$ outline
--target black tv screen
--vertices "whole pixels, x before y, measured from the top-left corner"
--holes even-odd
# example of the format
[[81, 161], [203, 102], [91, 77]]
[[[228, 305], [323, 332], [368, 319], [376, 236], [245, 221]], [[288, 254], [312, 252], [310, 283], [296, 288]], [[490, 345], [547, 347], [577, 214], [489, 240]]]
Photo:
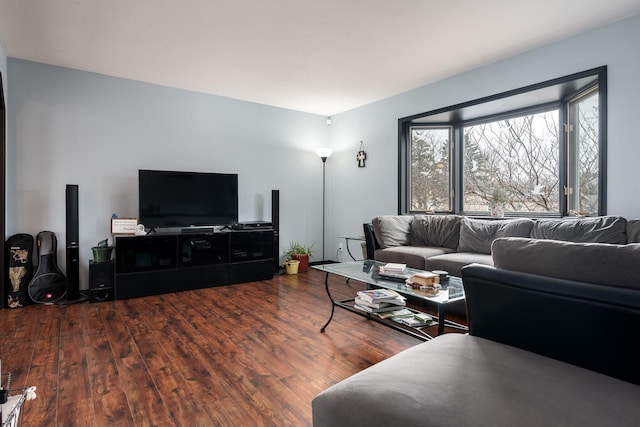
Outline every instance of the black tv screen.
[[229, 225], [238, 222], [238, 174], [231, 174], [143, 170], [139, 170], [139, 222], [148, 228], [163, 228], [197, 226]]

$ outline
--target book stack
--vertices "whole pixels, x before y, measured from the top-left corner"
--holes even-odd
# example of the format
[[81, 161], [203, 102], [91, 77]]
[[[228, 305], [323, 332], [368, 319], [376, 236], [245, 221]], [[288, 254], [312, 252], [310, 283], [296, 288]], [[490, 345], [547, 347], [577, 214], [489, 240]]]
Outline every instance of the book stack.
[[394, 263], [386, 263], [382, 268], [383, 272], [388, 273], [404, 273], [407, 267], [406, 264]]
[[432, 295], [437, 295], [441, 287], [440, 282], [440, 275], [430, 272], [425, 271], [418, 273], [414, 274], [407, 279], [406, 282], [407, 285], [414, 289], [419, 289], [428, 293]]
[[435, 320], [429, 315], [425, 313], [415, 313], [414, 315], [409, 317], [395, 318], [391, 319], [408, 326], [415, 327], [419, 327], [432, 326], [437, 324], [437, 321]]
[[407, 272], [407, 268], [406, 264], [394, 263], [387, 263], [386, 265], [379, 267], [378, 273], [380, 277], [385, 279], [401, 281], [405, 281], [409, 276]]
[[392, 290], [386, 289], [374, 289], [370, 290], [358, 291], [355, 300], [355, 308], [371, 313], [379, 313], [396, 311], [404, 309], [406, 305], [406, 298]]

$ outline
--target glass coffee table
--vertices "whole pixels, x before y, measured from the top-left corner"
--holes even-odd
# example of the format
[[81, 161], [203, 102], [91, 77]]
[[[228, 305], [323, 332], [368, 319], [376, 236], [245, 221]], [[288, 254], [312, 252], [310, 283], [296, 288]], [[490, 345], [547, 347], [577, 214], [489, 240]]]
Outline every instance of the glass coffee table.
[[[437, 306], [437, 335], [443, 334], [445, 326], [466, 331], [468, 327], [445, 318], [447, 304], [466, 299], [461, 279], [457, 277], [449, 277], [448, 281], [441, 283], [442, 287], [437, 295], [433, 295], [428, 292], [418, 289], [413, 289], [402, 280], [394, 279], [392, 280], [379, 275], [379, 269], [387, 263], [368, 260], [351, 262], [314, 265], [312, 268], [325, 272], [325, 286], [327, 294], [332, 304], [331, 313], [329, 319], [321, 329], [323, 333], [332, 320], [336, 306], [420, 339], [427, 340], [434, 338], [425, 329], [434, 328], [436, 324], [424, 326], [413, 327], [388, 319], [381, 318], [376, 314], [363, 311], [355, 307], [354, 298], [342, 300], [336, 300], [332, 297], [329, 286], [329, 278], [330, 274], [365, 283], [368, 289], [380, 288], [389, 289], [417, 302], [429, 302]], [[410, 275], [422, 271], [414, 269], [407, 269], [405, 274]], [[411, 312], [420, 313], [419, 310], [407, 307]]]

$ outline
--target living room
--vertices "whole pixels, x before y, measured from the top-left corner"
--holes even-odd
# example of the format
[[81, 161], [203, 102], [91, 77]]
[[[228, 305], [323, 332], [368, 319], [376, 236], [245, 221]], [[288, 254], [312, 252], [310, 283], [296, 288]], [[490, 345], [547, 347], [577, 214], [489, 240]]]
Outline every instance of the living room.
[[[109, 221], [113, 213], [124, 218], [138, 216], [137, 175], [139, 169], [202, 171], [239, 174], [239, 220], [270, 220], [270, 190], [280, 190], [280, 255], [291, 240], [314, 246], [314, 260], [348, 261], [348, 254], [338, 251], [339, 237], [358, 235], [374, 215], [398, 214], [398, 119], [602, 66], [608, 67], [607, 214], [639, 218], [640, 210], [633, 183], [640, 180], [637, 162], [640, 152], [635, 125], [640, 108], [636, 100], [640, 97], [638, 42], [640, 38], [640, 15], [634, 15], [563, 38], [546, 42], [522, 52], [428, 82], [423, 85], [343, 112], [311, 113], [149, 83], [12, 57], [0, 41], [0, 67], [6, 102], [6, 235], [53, 230], [63, 243], [65, 232], [64, 185], [79, 184], [81, 288], [87, 289], [91, 245], [110, 236]], [[314, 150], [327, 146], [334, 150], [326, 165], [326, 204], [323, 210], [323, 165]], [[358, 168], [356, 158], [362, 140], [367, 154], [366, 167]], [[64, 255], [58, 258], [64, 270]], [[179, 66], [169, 72], [180, 73]]]

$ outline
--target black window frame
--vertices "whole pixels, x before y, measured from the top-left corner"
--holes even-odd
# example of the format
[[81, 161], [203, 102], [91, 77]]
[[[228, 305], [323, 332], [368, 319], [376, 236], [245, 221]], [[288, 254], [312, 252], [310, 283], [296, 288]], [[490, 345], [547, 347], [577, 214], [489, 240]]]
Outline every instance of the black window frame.
[[[453, 145], [450, 151], [451, 155], [450, 164], [452, 179], [452, 211], [434, 213], [450, 213], [473, 216], [483, 216], [482, 212], [463, 212], [463, 163], [462, 130], [465, 125], [496, 120], [559, 107], [559, 119], [561, 128], [567, 121], [567, 108], [570, 100], [596, 86], [598, 87], [599, 103], [598, 215], [606, 215], [607, 207], [606, 199], [607, 133], [607, 65], [466, 102], [398, 119], [398, 214], [417, 214], [430, 212], [411, 210], [410, 189], [410, 129], [417, 126], [453, 126]], [[559, 171], [559, 213], [531, 212], [505, 213], [505, 216], [524, 217], [556, 217], [569, 215], [567, 198], [563, 191], [567, 185], [568, 162], [567, 151], [567, 135], [563, 130], [560, 134]]]

